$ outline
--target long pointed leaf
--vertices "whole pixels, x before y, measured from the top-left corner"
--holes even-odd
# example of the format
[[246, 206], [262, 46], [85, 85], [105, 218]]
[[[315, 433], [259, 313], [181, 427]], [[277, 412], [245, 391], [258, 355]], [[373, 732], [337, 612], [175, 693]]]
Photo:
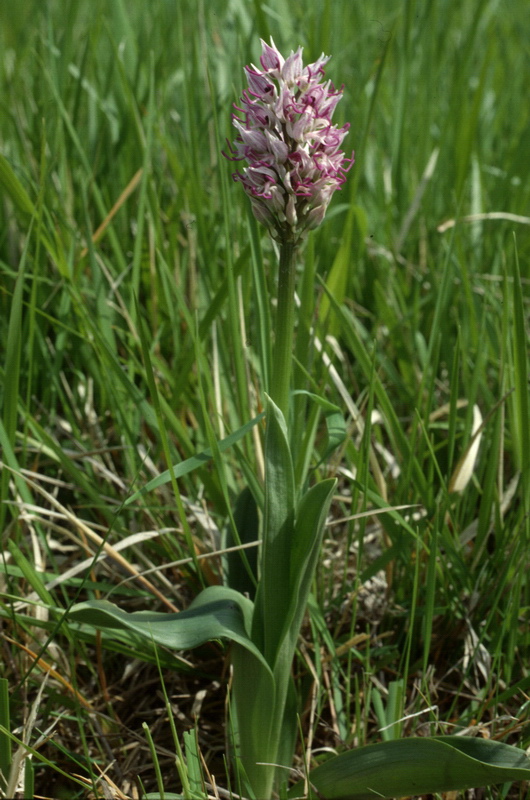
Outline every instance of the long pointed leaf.
[[[239, 549], [226, 554], [226, 566], [224, 571], [226, 576], [225, 582], [229, 587], [238, 591], [253, 600], [255, 596], [258, 570], [258, 547], [247, 550], [247, 564], [243, 559]], [[233, 512], [233, 516], [239, 537], [239, 544], [245, 544], [259, 540], [259, 515], [256, 501], [249, 487], [245, 487], [238, 496]], [[233, 548], [237, 543], [231, 526], [227, 525], [224, 547]], [[255, 580], [254, 582], [247, 568], [248, 564]]]
[[[310, 773], [309, 779], [314, 791], [310, 797], [324, 797], [328, 800], [366, 800], [453, 791], [510, 781], [530, 779], [530, 761], [523, 751], [505, 744], [489, 740], [451, 736], [429, 738], [411, 738], [380, 743], [344, 753], [330, 760]], [[304, 782], [300, 781], [289, 792], [290, 800], [303, 797]]]
[[282, 653], [282, 657], [290, 661], [294, 655], [294, 651], [305, 611], [311, 586], [319, 556], [326, 517], [328, 513], [333, 493], [337, 484], [336, 479], [327, 479], [317, 484], [308, 490], [298, 505], [294, 533], [291, 546], [290, 569], [291, 602], [282, 633], [282, 639], [287, 638], [287, 651]]
[[[275, 707], [268, 712], [272, 720], [268, 761], [281, 765], [277, 773], [278, 782], [285, 778], [285, 768], [291, 765], [296, 738], [296, 731], [292, 729], [292, 724], [295, 720], [289, 694], [292, 689], [291, 667], [312, 581], [318, 560], [326, 517], [336, 483], [336, 479], [328, 479], [311, 488], [304, 496], [298, 506], [296, 513], [296, 520], [290, 544], [289, 571], [289, 596], [279, 637], [279, 646], [273, 665], [273, 671], [275, 682]], [[289, 720], [289, 714], [293, 715]]]
[[128, 613], [108, 601], [88, 601], [73, 606], [68, 615], [71, 620], [107, 630], [115, 628], [128, 629], [150, 640], [174, 650], [185, 650], [194, 648], [214, 639], [226, 639], [236, 642], [253, 654], [267, 670], [268, 666], [249, 636], [253, 607], [252, 602], [236, 591], [223, 586], [212, 586], [203, 590], [184, 612], [172, 613], [141, 611]]
[[282, 413], [272, 400], [268, 398], [266, 414], [267, 422], [265, 442], [265, 489], [261, 568], [260, 582], [258, 587], [252, 633], [252, 639], [258, 644], [269, 664], [273, 664], [280, 644], [284, 620], [290, 603], [290, 555], [294, 531], [294, 511], [295, 497], [293, 468], [284, 418]]

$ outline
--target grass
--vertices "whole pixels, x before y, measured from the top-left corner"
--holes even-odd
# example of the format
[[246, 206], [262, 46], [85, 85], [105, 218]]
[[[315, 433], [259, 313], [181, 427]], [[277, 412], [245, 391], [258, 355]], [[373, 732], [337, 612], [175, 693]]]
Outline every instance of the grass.
[[[223, 730], [228, 680], [226, 651], [219, 643], [188, 653], [170, 653], [69, 625], [63, 611], [79, 599], [110, 596], [128, 609], [183, 609], [202, 586], [220, 581], [229, 515], [243, 486], [258, 486], [262, 467], [260, 435], [249, 434], [221, 458], [215, 445], [258, 414], [269, 379], [275, 256], [268, 238], [250, 217], [245, 196], [230, 180], [231, 164], [219, 155], [231, 133], [230, 111], [243, 86], [243, 65], [257, 60], [259, 35], [287, 52], [303, 43], [308, 59], [332, 53], [326, 76], [346, 87], [337, 120], [352, 122], [347, 144], [356, 151], [356, 164], [321, 227], [308, 242], [298, 286], [301, 303], [296, 345], [296, 387], [321, 394], [343, 410], [349, 434], [339, 453], [318, 466], [327, 433], [306, 396], [297, 396], [301, 433], [316, 426], [315, 469], [340, 479], [296, 666], [303, 738], [298, 757], [318, 762], [331, 749], [430, 731], [464, 730], [529, 747], [529, 651], [530, 435], [527, 356], [530, 229], [527, 8], [523, 0], [428, 3], [342, 2], [151, 2], [68, 2], [28, 0], [0, 12], [0, 184], [0, 433], [2, 678], [10, 699], [1, 703], [0, 767], [32, 765], [36, 797], [75, 797], [132, 797], [181, 791], [187, 797], [228, 792]], [[127, 499], [163, 471], [213, 444], [214, 460], [127, 503]], [[390, 505], [415, 508], [351, 521], [352, 514]]]

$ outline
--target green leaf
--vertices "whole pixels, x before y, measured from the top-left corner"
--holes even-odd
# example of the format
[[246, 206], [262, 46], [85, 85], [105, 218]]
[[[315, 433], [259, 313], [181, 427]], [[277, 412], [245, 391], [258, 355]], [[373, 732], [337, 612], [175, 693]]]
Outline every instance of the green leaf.
[[195, 648], [213, 639], [227, 639], [239, 643], [256, 657], [268, 669], [267, 665], [260, 652], [249, 637], [253, 608], [252, 602], [236, 591], [223, 586], [211, 586], [203, 590], [184, 612], [172, 613], [142, 611], [130, 613], [124, 611], [108, 601], [87, 601], [73, 606], [69, 613], [70, 620], [103, 629], [128, 629], [156, 643], [174, 650], [185, 650]]
[[278, 747], [278, 736], [274, 734], [278, 715], [282, 713], [277, 707], [277, 695], [275, 682], [270, 670], [255, 659], [250, 651], [236, 644], [231, 649], [232, 673], [232, 719], [232, 729], [235, 740], [235, 750], [242, 763], [247, 778], [257, 798], [270, 796], [275, 770], [274, 766]]
[[[385, 742], [346, 752], [330, 760], [310, 773], [309, 780], [314, 792], [310, 797], [324, 797], [328, 800], [364, 800], [427, 794], [466, 789], [497, 783], [530, 779], [530, 761], [523, 751], [505, 744], [488, 740], [455, 736], [440, 736], [431, 738], [412, 738]], [[300, 781], [289, 792], [289, 800], [304, 797], [304, 782]]]
[[337, 485], [336, 479], [332, 478], [320, 482], [307, 491], [297, 507], [295, 528], [291, 547], [292, 551], [290, 561], [291, 608], [285, 624], [290, 627], [290, 646], [292, 658], [306, 608], [307, 602], [319, 556], [324, 528], [332, 497]]
[[[259, 537], [259, 518], [257, 506], [254, 496], [249, 487], [245, 487], [238, 496], [233, 513], [235, 523], [241, 545], [257, 541]], [[238, 591], [254, 600], [256, 588], [248, 572], [240, 551], [237, 550], [226, 554], [225, 582], [229, 587]], [[258, 567], [258, 546], [246, 550], [247, 562], [257, 581]], [[226, 529], [224, 546], [228, 548], [233, 547], [237, 544], [232, 528], [229, 524]]]
[[342, 413], [339, 409], [339, 411], [327, 414], [325, 418], [326, 422], [328, 441], [324, 452], [321, 458], [321, 463], [327, 460], [332, 453], [343, 443], [347, 436], [346, 423]]
[[294, 513], [295, 497], [293, 468], [284, 417], [281, 411], [271, 399], [267, 398], [267, 423], [265, 441], [265, 490], [260, 583], [258, 587], [252, 633], [252, 638], [263, 652], [269, 664], [273, 664], [281, 642], [281, 636], [290, 602], [290, 559], [294, 530]]
[[318, 406], [323, 410], [326, 423], [327, 433], [327, 444], [319, 463], [326, 461], [329, 457], [343, 442], [347, 435], [346, 422], [340, 408], [334, 404], [314, 393], [304, 390], [298, 390], [292, 393], [295, 395], [306, 395]]
[[[208, 448], [200, 453], [180, 463], [173, 466], [173, 473], [175, 478], [179, 478], [202, 466], [213, 457], [211, 448]], [[265, 416], [265, 411], [260, 414], [224, 439], [219, 442], [219, 452], [225, 452], [242, 438]], [[148, 483], [145, 487], [135, 493], [124, 502], [125, 507], [147, 493], [171, 481], [171, 470], [166, 470]]]
[[[297, 738], [299, 721], [296, 690], [289, 665], [286, 676], [287, 686], [286, 696], [282, 698], [283, 714], [278, 701], [278, 685], [271, 675], [252, 659], [251, 653], [234, 644], [231, 652], [233, 669], [232, 688], [232, 709], [236, 712], [232, 717], [237, 750], [243, 766], [245, 775], [256, 799], [272, 797], [272, 787], [277, 783], [276, 789], [287, 780]], [[286, 768], [277, 768], [278, 763]]]
[[[291, 674], [293, 658], [307, 604], [307, 600], [318, 561], [325, 522], [336, 483], [336, 479], [328, 479], [311, 488], [303, 497], [297, 508], [295, 525], [290, 544], [289, 570], [291, 575], [283, 593], [288, 601], [281, 623], [278, 650], [272, 665], [275, 685], [274, 706], [269, 698], [262, 724], [270, 718], [267, 757], [265, 758], [257, 751], [258, 760], [282, 765], [276, 772], [277, 783], [285, 780], [285, 767], [291, 766], [296, 738], [296, 717]], [[256, 797], [269, 796], [264, 792]], [[252, 714], [253, 721], [260, 718]]]

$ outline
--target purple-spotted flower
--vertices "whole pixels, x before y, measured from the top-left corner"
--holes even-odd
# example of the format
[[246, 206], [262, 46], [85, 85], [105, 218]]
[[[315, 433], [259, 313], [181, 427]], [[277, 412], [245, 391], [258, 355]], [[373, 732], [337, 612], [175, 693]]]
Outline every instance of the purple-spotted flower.
[[323, 82], [324, 66], [330, 58], [323, 55], [314, 63], [303, 67], [301, 47], [284, 60], [271, 38], [271, 47], [262, 40], [261, 70], [252, 65], [245, 67], [249, 88], [243, 92], [241, 107], [234, 106], [243, 117], [233, 114], [233, 124], [239, 132], [227, 158], [234, 161], [246, 160], [247, 166], [233, 174], [234, 180], [241, 182], [250, 199], [255, 217], [268, 227], [273, 237], [281, 241], [298, 241], [305, 232], [318, 226], [322, 221], [333, 193], [345, 182], [347, 170], [353, 165], [354, 157], [346, 158], [340, 147], [350, 125], [339, 126], [331, 124], [333, 113], [343, 91], [336, 90], [331, 81]]

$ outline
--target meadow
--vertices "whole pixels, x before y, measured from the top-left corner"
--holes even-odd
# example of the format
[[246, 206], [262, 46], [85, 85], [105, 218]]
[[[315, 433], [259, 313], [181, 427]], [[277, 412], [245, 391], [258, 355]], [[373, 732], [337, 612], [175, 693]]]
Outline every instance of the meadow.
[[[247, 500], [260, 494], [264, 468], [261, 414], [273, 367], [277, 254], [222, 153], [235, 134], [230, 117], [245, 85], [244, 65], [258, 62], [261, 37], [287, 54], [301, 45], [308, 60], [331, 54], [325, 76], [345, 89], [335, 120], [351, 125], [343, 147], [356, 163], [300, 255], [297, 278], [298, 307], [293, 356], [294, 438], [303, 443], [294, 470], [311, 481], [337, 478], [294, 664], [300, 731], [294, 766], [323, 763], [330, 754], [380, 741], [451, 732], [530, 748], [530, 418], [528, 356], [530, 257], [530, 108], [528, 97], [530, 11], [525, 0], [324, 0], [320, 3], [297, 0], [28, 0], [0, 6], [0, 628], [0, 768], [9, 781], [0, 785], [0, 799], [24, 784], [44, 798], [235, 797], [224, 730], [230, 679], [229, 647], [221, 639], [181, 653], [125, 631], [103, 630], [68, 618], [68, 609], [85, 600], [108, 598], [125, 610], [180, 611], [205, 587], [219, 585], [232, 568], [230, 516], [244, 515], [251, 561], [261, 516]], [[525, 797], [525, 783], [503, 783], [474, 797]]]

